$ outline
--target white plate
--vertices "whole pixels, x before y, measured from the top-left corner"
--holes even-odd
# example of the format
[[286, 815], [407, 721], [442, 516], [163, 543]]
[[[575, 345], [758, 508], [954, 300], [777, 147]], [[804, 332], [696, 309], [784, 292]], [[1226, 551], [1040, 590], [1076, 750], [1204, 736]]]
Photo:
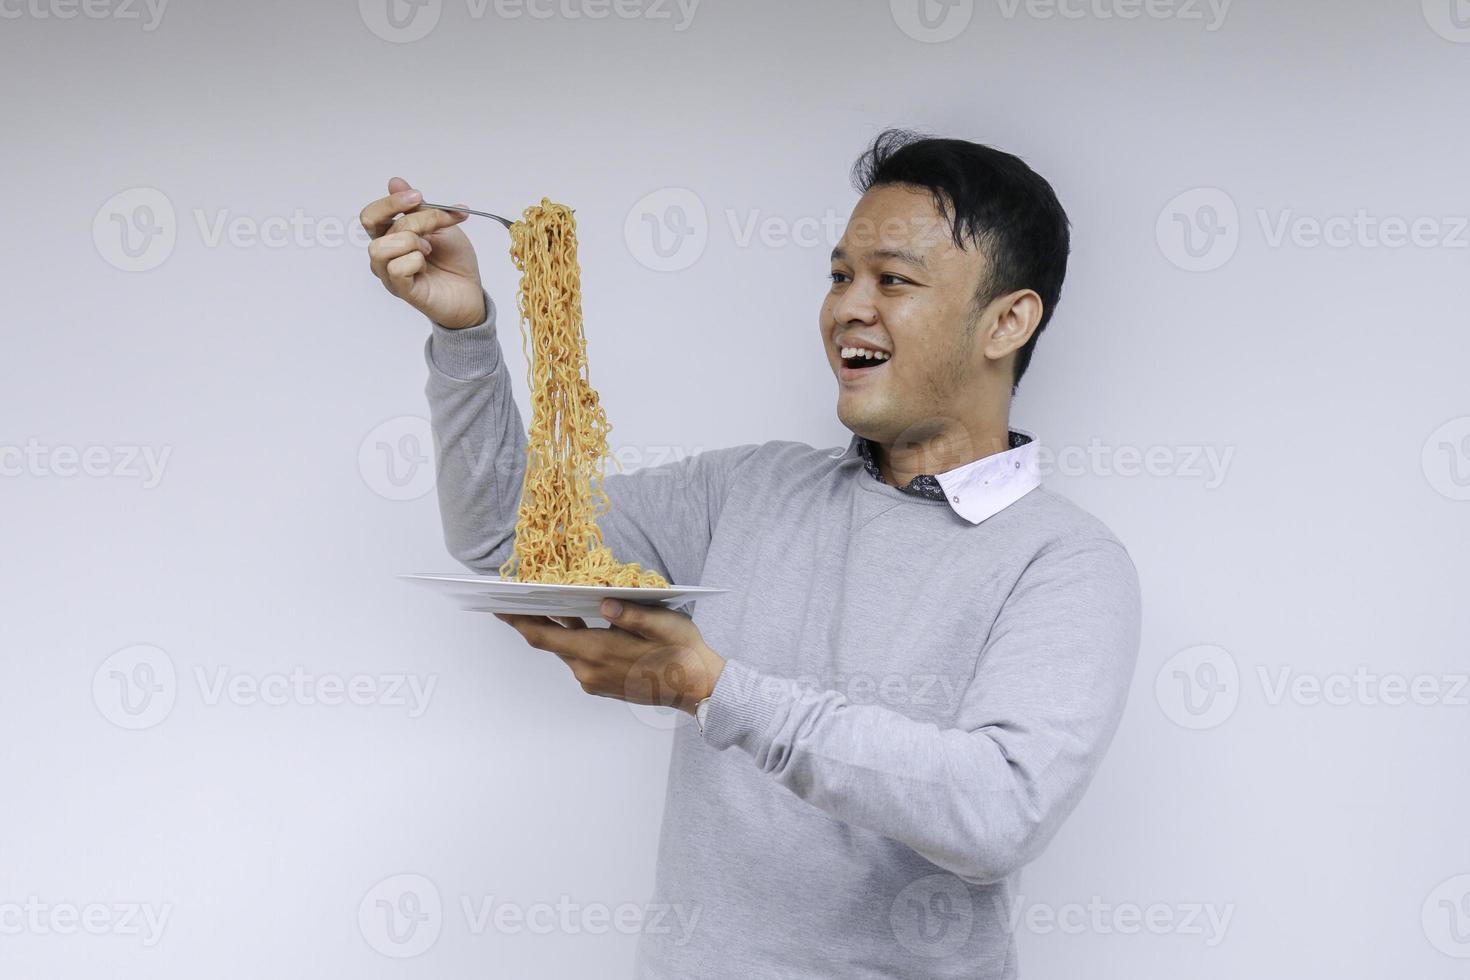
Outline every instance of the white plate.
[[557, 616], [600, 617], [600, 603], [605, 597], [676, 608], [703, 595], [728, 592], [723, 588], [688, 586], [661, 588], [616, 587], [593, 585], [562, 585], [507, 581], [495, 575], [414, 573], [400, 574], [400, 578], [428, 587], [446, 596], [465, 610]]

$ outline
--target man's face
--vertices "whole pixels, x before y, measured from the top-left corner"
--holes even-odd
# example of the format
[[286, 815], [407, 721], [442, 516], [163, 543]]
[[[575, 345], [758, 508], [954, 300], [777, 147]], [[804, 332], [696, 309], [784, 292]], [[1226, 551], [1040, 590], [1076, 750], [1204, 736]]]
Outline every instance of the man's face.
[[[838, 379], [838, 417], [852, 432], [886, 445], [914, 442], [967, 425], [975, 410], [983, 377], [982, 314], [974, 302], [989, 268], [981, 250], [955, 247], [948, 224], [936, 210], [929, 190], [905, 185], [883, 185], [866, 192], [857, 205], [831, 258], [832, 284], [821, 308], [821, 331], [829, 362]], [[843, 348], [865, 346], [890, 354], [888, 360], [845, 361], [841, 356]], [[852, 363], [874, 366], [851, 368]]]

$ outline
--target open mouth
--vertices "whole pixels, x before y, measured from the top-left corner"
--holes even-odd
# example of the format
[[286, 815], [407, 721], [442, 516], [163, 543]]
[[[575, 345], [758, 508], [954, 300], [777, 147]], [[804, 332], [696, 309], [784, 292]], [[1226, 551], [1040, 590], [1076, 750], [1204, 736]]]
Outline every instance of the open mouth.
[[840, 350], [841, 362], [844, 367], [851, 370], [870, 370], [887, 362], [891, 357], [889, 353], [863, 348], [845, 347]]

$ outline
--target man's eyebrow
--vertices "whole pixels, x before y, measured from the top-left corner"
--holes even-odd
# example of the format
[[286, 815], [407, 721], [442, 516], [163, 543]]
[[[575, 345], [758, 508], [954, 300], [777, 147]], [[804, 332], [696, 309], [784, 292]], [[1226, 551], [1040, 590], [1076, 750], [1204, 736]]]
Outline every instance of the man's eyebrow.
[[888, 248], [884, 249], [876, 249], [870, 253], [870, 257], [895, 259], [927, 271], [927, 265], [922, 255], [911, 250], [899, 248]]
[[[911, 250], [900, 248], [881, 248], [869, 251], [865, 256], [869, 259], [893, 259], [904, 262], [922, 270], [928, 271], [928, 267], [922, 255]], [[848, 255], [838, 246], [832, 250], [831, 257], [832, 261], [848, 261]]]

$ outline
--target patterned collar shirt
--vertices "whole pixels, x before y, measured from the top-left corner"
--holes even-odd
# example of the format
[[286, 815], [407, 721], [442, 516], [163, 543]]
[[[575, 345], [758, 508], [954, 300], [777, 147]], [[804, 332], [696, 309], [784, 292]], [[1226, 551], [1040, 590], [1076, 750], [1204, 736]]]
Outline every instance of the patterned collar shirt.
[[[978, 524], [1002, 510], [1039, 485], [1039, 443], [1033, 434], [1013, 429], [1009, 431], [1009, 448], [1005, 451], [980, 458], [939, 474], [918, 474], [898, 490], [929, 499], [947, 501], [955, 512], [972, 524]], [[846, 454], [859, 455], [869, 476], [886, 484], [876, 460], [873, 442], [854, 434]]]

